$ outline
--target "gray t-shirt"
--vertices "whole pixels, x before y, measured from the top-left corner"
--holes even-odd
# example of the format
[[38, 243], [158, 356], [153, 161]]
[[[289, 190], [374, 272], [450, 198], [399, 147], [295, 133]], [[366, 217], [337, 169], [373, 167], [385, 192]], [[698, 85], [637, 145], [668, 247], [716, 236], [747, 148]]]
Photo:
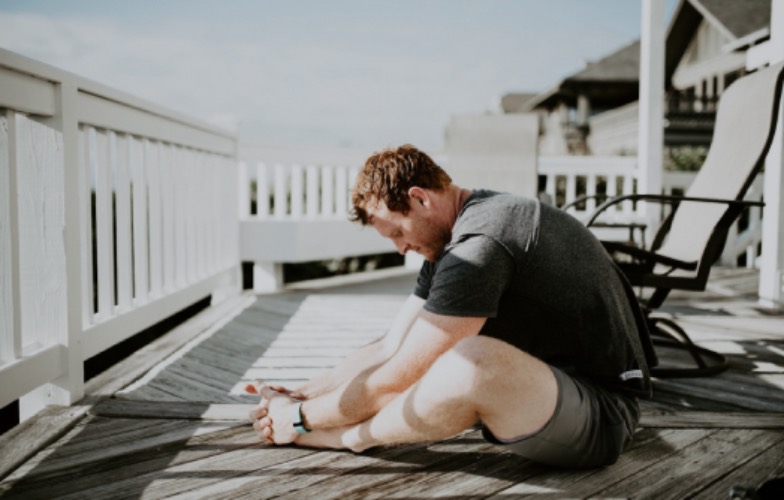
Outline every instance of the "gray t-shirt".
[[499, 338], [548, 363], [612, 388], [638, 396], [650, 397], [651, 385], [643, 345], [648, 349], [650, 341], [644, 321], [631, 287], [593, 234], [572, 216], [535, 200], [488, 191], [475, 191], [463, 207], [452, 230], [452, 239], [435, 263], [425, 262], [420, 272], [414, 294], [426, 300], [425, 310], [442, 315], [480, 317], [488, 318], [480, 334]]

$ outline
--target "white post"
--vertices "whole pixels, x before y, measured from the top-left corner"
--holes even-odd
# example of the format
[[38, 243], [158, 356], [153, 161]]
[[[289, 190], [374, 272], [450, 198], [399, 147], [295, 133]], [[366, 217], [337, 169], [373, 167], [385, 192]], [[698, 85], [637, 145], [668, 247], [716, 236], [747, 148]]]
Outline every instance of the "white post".
[[[781, 198], [784, 194], [784, 109], [780, 108], [775, 135], [765, 163], [764, 190], [765, 209], [762, 224], [762, 248], [760, 266], [759, 300], [762, 305], [771, 307], [780, 306], [784, 301], [784, 231], [781, 226], [784, 221], [784, 202]], [[771, 5], [770, 36], [768, 53], [771, 64], [784, 60], [784, 2], [772, 0]]]
[[17, 177], [18, 165], [17, 153], [16, 112], [12, 110], [5, 110], [6, 132], [0, 131], [0, 204], [0, 236], [7, 239], [0, 240], [0, 268], [3, 274], [0, 283], [0, 312], [4, 315], [0, 321], [0, 362], [14, 360], [22, 356], [22, 328], [19, 231], [18, 206], [19, 202]]
[[84, 396], [83, 363], [80, 338], [83, 332], [82, 277], [82, 252], [86, 251], [82, 246], [82, 196], [90, 196], [85, 191], [85, 186], [81, 185], [84, 165], [80, 165], [78, 147], [79, 135], [76, 111], [77, 89], [73, 84], [61, 83], [56, 88], [57, 112], [55, 116], [43, 122], [62, 132], [64, 171], [64, 226], [66, 279], [67, 323], [57, 334], [59, 343], [64, 346], [64, 356], [65, 374], [56, 380], [20, 398], [20, 420], [24, 421], [42, 409], [48, 404], [72, 405]]
[[273, 292], [281, 289], [283, 285], [283, 266], [281, 263], [269, 262], [254, 262], [253, 269], [253, 283], [254, 291], [258, 293]]
[[[659, 194], [662, 186], [663, 142], [663, 109], [665, 78], [664, 52], [665, 44], [664, 13], [664, 0], [642, 0], [639, 93], [638, 163], [639, 181], [638, 189], [640, 193]], [[655, 206], [650, 209], [644, 203], [640, 208], [646, 219], [649, 227], [648, 231], [653, 232], [658, 224], [658, 211]]]

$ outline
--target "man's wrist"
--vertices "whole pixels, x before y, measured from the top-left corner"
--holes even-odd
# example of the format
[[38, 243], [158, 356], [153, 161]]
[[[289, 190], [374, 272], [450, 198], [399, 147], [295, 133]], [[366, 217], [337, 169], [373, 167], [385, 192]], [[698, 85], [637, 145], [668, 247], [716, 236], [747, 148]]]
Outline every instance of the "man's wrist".
[[305, 434], [311, 432], [312, 429], [307, 428], [303, 415], [302, 411], [303, 401], [294, 406], [294, 413], [292, 421], [292, 424], [297, 434]]

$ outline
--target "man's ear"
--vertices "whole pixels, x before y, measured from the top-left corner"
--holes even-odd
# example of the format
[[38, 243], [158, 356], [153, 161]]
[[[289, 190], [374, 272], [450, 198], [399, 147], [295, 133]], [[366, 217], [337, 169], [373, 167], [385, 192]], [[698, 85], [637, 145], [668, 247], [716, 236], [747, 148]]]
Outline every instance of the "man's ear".
[[408, 193], [410, 200], [410, 204], [417, 203], [421, 204], [423, 206], [428, 206], [430, 201], [429, 199], [429, 195], [426, 190], [416, 186], [412, 186], [414, 187], [409, 188]]

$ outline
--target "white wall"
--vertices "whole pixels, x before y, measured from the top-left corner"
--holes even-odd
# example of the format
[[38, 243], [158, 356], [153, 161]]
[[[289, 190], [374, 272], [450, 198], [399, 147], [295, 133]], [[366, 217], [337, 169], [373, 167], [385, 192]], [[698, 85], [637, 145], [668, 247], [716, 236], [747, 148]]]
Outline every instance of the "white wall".
[[523, 114], [504, 114], [463, 115], [452, 117], [446, 129], [445, 146], [445, 155], [448, 159], [445, 167], [456, 184], [464, 187], [493, 189], [528, 196], [535, 196], [537, 192], [537, 149], [539, 125], [538, 115], [531, 113]]

